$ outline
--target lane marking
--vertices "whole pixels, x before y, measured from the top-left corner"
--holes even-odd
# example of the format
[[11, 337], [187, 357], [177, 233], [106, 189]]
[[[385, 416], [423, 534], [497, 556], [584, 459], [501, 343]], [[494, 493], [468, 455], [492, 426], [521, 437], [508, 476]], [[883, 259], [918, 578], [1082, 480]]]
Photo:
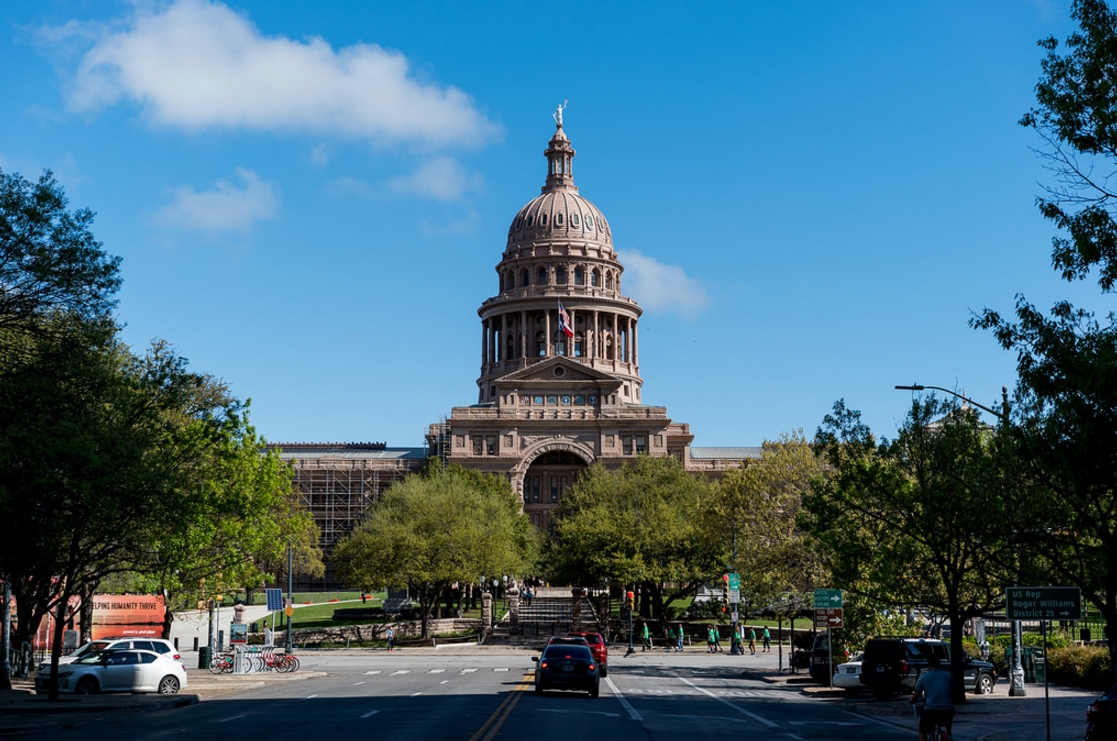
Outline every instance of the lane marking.
[[218, 723], [222, 723], [234, 720], [245, 717], [245, 714], [241, 714], [239, 715], [233, 716], [217, 721]]
[[561, 713], [565, 714], [569, 713], [590, 714], [594, 714], [603, 715], [609, 717], [619, 717], [621, 716], [617, 713], [602, 711], [578, 710], [573, 710], [565, 708], [540, 708], [540, 712], [546, 712]]
[[366, 671], [365, 674], [368, 675], [377, 675], [381, 673], [381, 670], [372, 670], [370, 671]]
[[695, 684], [688, 679], [680, 676], [679, 679], [700, 692], [724, 704], [742, 714], [764, 724], [770, 728], [777, 728], [778, 724], [742, 708], [735, 704]]
[[374, 710], [360, 716], [361, 719], [365, 719], [370, 717], [378, 713], [379, 712], [378, 710]]
[[605, 681], [629, 715], [630, 719], [642, 723], [643, 719], [639, 712], [631, 705], [627, 699], [616, 686], [610, 677], [606, 677]]
[[470, 737], [469, 741], [492, 741], [496, 737], [515, 706], [530, 684], [533, 674], [525, 674], [521, 681], [474, 735]]
[[439, 673], [442, 673], [446, 671], [445, 669], [433, 669], [428, 672], [429, 673], [435, 674]]
[[410, 670], [398, 670], [389, 675], [390, 676], [395, 676], [410, 673]]
[[449, 680], [444, 680], [439, 683], [440, 685], [448, 683]]
[[364, 684], [366, 682], [364, 681], [358, 681], [360, 682], [356, 682], [354, 686], [359, 686]]
[[476, 668], [466, 668], [461, 670], [461, 673], [467, 673], [476, 672], [479, 670]]
[[418, 692], [411, 694], [410, 697], [414, 697], [424, 694], [421, 692]]
[[494, 667], [493, 672], [508, 672], [509, 668], [505, 667], [503, 668], [495, 668]]

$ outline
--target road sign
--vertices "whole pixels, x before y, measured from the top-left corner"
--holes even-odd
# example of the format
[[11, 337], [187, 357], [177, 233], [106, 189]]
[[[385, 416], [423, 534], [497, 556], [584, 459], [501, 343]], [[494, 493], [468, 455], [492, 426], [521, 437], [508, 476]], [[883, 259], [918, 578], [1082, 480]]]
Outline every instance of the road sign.
[[740, 575], [736, 573], [729, 573], [728, 576], [728, 583], [730, 591], [735, 591], [739, 592], [740, 586]]
[[838, 628], [843, 627], [843, 608], [817, 608], [815, 611], [815, 628]]
[[814, 604], [815, 608], [843, 608], [843, 599], [842, 590], [838, 589], [816, 589], [814, 592]]
[[1079, 587], [1008, 587], [1006, 591], [1006, 617], [1010, 620], [1082, 620], [1081, 593]]
[[731, 587], [729, 591], [729, 604], [738, 604], [740, 601], [740, 593], [739, 589]]

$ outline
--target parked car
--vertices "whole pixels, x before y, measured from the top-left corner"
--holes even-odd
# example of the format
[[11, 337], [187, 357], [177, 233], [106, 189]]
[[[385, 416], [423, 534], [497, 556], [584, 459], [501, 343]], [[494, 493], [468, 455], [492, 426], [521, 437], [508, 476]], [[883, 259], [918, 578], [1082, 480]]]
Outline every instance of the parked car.
[[819, 633], [814, 638], [810, 654], [809, 672], [811, 677], [822, 684], [828, 683], [835, 664], [848, 658], [848, 654], [835, 641], [834, 653], [831, 657], [828, 636], [824, 633]]
[[[108, 650], [131, 649], [152, 651], [161, 655], [167, 656], [182, 664], [183, 659], [171, 641], [159, 638], [139, 638], [121, 637], [119, 638], [106, 638], [90, 641], [80, 646], [71, 653], [59, 658], [59, 666], [70, 664], [93, 653]], [[35, 678], [35, 685], [37, 690], [45, 689], [50, 677], [51, 666], [50, 661], [39, 663]]]
[[833, 687], [843, 689], [848, 696], [857, 696], [865, 687], [860, 680], [863, 654], [857, 654], [851, 661], [840, 664], [836, 667], [833, 676]]
[[556, 642], [547, 646], [540, 657], [532, 657], [536, 664], [534, 692], [537, 696], [550, 689], [556, 689], [586, 691], [592, 699], [598, 697], [600, 677], [592, 652], [588, 646]]
[[1090, 741], [1111, 741], [1117, 737], [1117, 685], [1114, 686], [1088, 706], [1086, 713], [1087, 725], [1085, 740]]
[[118, 691], [131, 692], [157, 692], [161, 694], [176, 694], [187, 685], [187, 673], [182, 663], [172, 658], [152, 651], [131, 649], [114, 649], [90, 653], [75, 661], [59, 668], [58, 683], [60, 692], [83, 694]]
[[[874, 638], [867, 642], [863, 655], [860, 680], [878, 699], [886, 699], [897, 693], [913, 692], [918, 676], [928, 669], [928, 657], [933, 654], [938, 656], [944, 669], [950, 670], [950, 658], [948, 646], [942, 640], [915, 638]], [[987, 694], [992, 693], [996, 680], [993, 664], [964, 655], [963, 678], [966, 689], [977, 694]]]
[[608, 676], [608, 645], [603, 635], [595, 632], [570, 632], [567, 637], [579, 637], [584, 639], [589, 646], [598, 666], [600, 676], [604, 678]]

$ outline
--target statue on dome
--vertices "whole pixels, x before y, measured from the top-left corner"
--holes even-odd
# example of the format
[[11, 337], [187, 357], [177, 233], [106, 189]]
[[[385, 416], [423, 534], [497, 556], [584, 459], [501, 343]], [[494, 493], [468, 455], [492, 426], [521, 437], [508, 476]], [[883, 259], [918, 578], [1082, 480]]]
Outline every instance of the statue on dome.
[[564, 100], [563, 104], [559, 105], [553, 115], [557, 125], [560, 129], [563, 125], [563, 111], [567, 106], [567, 102], [568, 101]]

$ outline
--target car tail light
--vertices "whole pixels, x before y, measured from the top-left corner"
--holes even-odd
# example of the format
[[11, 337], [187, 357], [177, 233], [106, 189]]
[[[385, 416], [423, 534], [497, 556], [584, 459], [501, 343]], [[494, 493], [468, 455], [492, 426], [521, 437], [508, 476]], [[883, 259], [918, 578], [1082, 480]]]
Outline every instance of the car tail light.
[[181, 662], [183, 661], [180, 654], [176, 653], [173, 656], [174, 660]]
[[900, 667], [900, 672], [906, 674], [909, 669], [907, 660], [902, 660]]
[[539, 663], [540, 668], [547, 668], [549, 662], [543, 661]]
[[589, 663], [591, 664], [588, 664], [587, 671], [591, 672], [596, 671], [596, 667], [593, 663]]

